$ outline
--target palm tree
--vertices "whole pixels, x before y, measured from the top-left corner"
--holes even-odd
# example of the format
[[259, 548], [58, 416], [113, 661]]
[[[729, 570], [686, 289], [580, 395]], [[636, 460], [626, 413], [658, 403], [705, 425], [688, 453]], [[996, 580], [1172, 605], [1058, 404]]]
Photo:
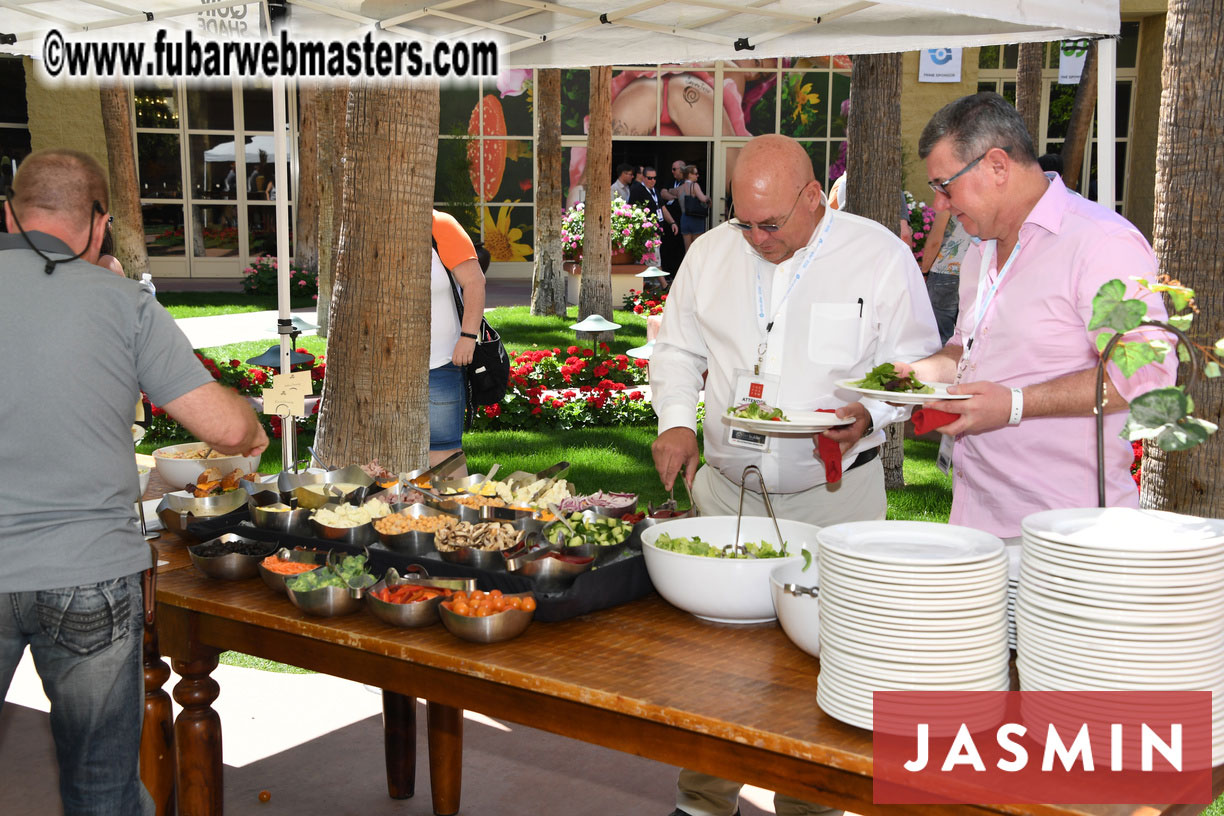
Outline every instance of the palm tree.
[[[1161, 271], [1196, 290], [1199, 312], [1194, 319], [1192, 337], [1209, 344], [1224, 333], [1224, 289], [1218, 286], [1224, 241], [1219, 225], [1224, 206], [1224, 144], [1220, 130], [1220, 112], [1224, 107], [1224, 78], [1216, 72], [1204, 72], [1201, 66], [1220, 56], [1224, 39], [1224, 2], [1220, 0], [1170, 0], [1165, 32], [1163, 82], [1156, 164], [1154, 244]], [[1224, 493], [1218, 486], [1224, 458], [1219, 438], [1185, 452], [1167, 453], [1152, 445], [1145, 446], [1141, 496], [1143, 506], [1215, 518], [1224, 517]], [[1219, 379], [1200, 379], [1190, 393], [1195, 405], [1195, 415], [1218, 425], [1224, 424], [1224, 383]]]
[[563, 213], [562, 208], [561, 174], [562, 170], [560, 80], [560, 69], [541, 69], [536, 72], [536, 102], [539, 107], [539, 135], [536, 154], [537, 165], [535, 270], [531, 302], [531, 315], [564, 315], [566, 311], [566, 282], [562, 262], [560, 227]]
[[345, 243], [336, 256], [327, 375], [315, 444], [327, 462], [365, 462], [377, 457], [392, 472], [412, 469], [426, 462], [428, 443], [428, 369], [430, 326], [431, 217], [438, 134], [439, 97], [437, 84], [394, 85], [361, 83], [350, 88], [346, 107], [343, 158], [343, 205], [339, 215]]
[[[611, 217], [611, 131], [610, 98], [611, 66], [595, 66], [590, 69], [590, 110], [586, 181], [587, 185], [582, 264], [583, 269], [579, 300], [579, 320], [597, 314], [612, 319], [610, 223]], [[593, 340], [607, 340], [611, 337], [588, 336]]]
[[149, 271], [149, 266], [140, 200], [127, 86], [122, 80], [101, 83], [100, 91], [101, 113], [107, 147], [110, 183], [110, 212], [114, 219], [111, 229], [115, 245], [115, 257], [120, 261], [127, 276], [138, 280]]

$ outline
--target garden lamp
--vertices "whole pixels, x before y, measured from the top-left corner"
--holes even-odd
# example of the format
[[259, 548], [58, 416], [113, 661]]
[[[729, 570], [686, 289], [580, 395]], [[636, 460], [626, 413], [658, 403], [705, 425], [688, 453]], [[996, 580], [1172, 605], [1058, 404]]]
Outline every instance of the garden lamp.
[[667, 277], [668, 273], [653, 265], [648, 267], [643, 271], [635, 274], [636, 277], [643, 278], [644, 282], [649, 279], [661, 277]]
[[654, 338], [642, 346], [630, 349], [625, 352], [628, 356], [636, 359], [649, 360], [652, 355], [655, 343]]
[[[307, 321], [296, 315], [292, 317], [291, 322], [298, 334], [305, 334], [317, 330], [318, 326]], [[267, 331], [270, 333], [279, 334], [279, 327], [275, 327]]]
[[[280, 344], [271, 346], [263, 353], [246, 361], [247, 365], [259, 366], [276, 370], [280, 370]], [[297, 365], [307, 363], [313, 363], [315, 359], [313, 355], [295, 350], [290, 351], [290, 365]]]
[[606, 332], [612, 332], [620, 328], [622, 325], [609, 321], [597, 313], [589, 316], [581, 322], [571, 325], [569, 328], [578, 332], [595, 334]]

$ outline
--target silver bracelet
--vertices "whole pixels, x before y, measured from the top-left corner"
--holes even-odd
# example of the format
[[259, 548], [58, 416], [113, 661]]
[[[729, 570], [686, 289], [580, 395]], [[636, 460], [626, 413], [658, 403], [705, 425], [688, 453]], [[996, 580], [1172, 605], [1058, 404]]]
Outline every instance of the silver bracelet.
[[1011, 412], [1008, 424], [1012, 426], [1016, 426], [1020, 424], [1023, 413], [1023, 393], [1021, 388], [1011, 388], [1012, 397], [1011, 406]]

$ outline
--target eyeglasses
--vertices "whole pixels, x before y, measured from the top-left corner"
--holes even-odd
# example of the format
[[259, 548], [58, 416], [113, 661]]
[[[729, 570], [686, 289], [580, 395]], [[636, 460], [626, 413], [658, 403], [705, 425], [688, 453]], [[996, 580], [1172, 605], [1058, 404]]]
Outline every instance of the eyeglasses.
[[755, 228], [770, 234], [775, 233], [782, 229], [789, 220], [800, 198], [808, 185], [805, 184], [799, 191], [789, 211], [779, 222], [755, 224], [741, 221], [734, 216], [734, 203], [731, 208], [732, 216], [727, 222], [743, 232], [748, 232]]
[[989, 150], [967, 164], [960, 170], [951, 176], [941, 181], [935, 180], [928, 181], [928, 185], [935, 193], [949, 196], [950, 194], [947, 189], [948, 185], [975, 167], [989, 152]]
[[647, 180], [656, 180], [657, 176], [655, 175], [648, 175], [644, 177]]

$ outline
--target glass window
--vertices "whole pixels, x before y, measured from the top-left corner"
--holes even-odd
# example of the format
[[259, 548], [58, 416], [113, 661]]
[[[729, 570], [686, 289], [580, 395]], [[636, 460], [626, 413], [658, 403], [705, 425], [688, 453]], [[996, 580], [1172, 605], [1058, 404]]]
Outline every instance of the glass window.
[[1003, 51], [1003, 68], [1012, 70], [1017, 69], [1019, 48], [1017, 44], [1009, 44], [1004, 46]]
[[[496, 189], [495, 194], [489, 200], [532, 203], [534, 159], [531, 140], [505, 140], [485, 139], [483, 142], [487, 164], [486, 174], [483, 180], [485, 190]], [[497, 174], [500, 167], [500, 173], [495, 177], [489, 177], [489, 170]]]
[[1117, 138], [1125, 138], [1129, 136], [1130, 111], [1133, 82], [1120, 80], [1116, 84], [1116, 98], [1115, 125]]
[[614, 136], [642, 136], [655, 134], [658, 126], [658, 72], [651, 70], [613, 70], [611, 82], [611, 127]]
[[177, 133], [140, 133], [136, 134], [138, 164], [142, 198], [182, 198], [182, 179], [179, 137]]
[[815, 137], [824, 136], [828, 134], [829, 86], [829, 73], [824, 71], [805, 72], [785, 72], [782, 79], [780, 133], [794, 137]]
[[25, 73], [21, 57], [1, 57], [0, 62], [0, 122], [24, 125], [28, 123], [28, 113], [25, 82]]
[[273, 117], [273, 96], [270, 88], [245, 87], [242, 92], [244, 125], [246, 131], [270, 131], [274, 130]]
[[1119, 68], [1137, 68], [1137, 53], [1139, 41], [1140, 23], [1136, 21], [1123, 21], [1120, 28], [1120, 36], [1117, 47], [1117, 63]]
[[150, 257], [185, 256], [184, 221], [182, 205], [175, 205], [143, 205], [142, 209], [147, 253]]
[[439, 140], [435, 178], [435, 186], [434, 197], [435, 201], [446, 203], [470, 203], [476, 201], [476, 189], [479, 185], [479, 177], [473, 180], [468, 157], [469, 145], [474, 152], [476, 140], [467, 138], [444, 138]]
[[441, 90], [440, 101], [439, 131], [441, 135], [465, 135], [476, 130], [475, 126], [469, 126], [479, 98], [477, 83], [456, 84], [452, 85], [444, 85]]
[[834, 71], [831, 75], [830, 111], [832, 122], [830, 133], [831, 137], [842, 138], [846, 136], [847, 118], [843, 113], [844, 104], [850, 99], [851, 78], [849, 73], [843, 73]]
[[[732, 79], [740, 93], [743, 129], [727, 128], [727, 124], [734, 124], [725, 116], [723, 120], [724, 124], [723, 135], [758, 135], [776, 133], [776, 113], [778, 72], [769, 64], [762, 66], [762, 70], [752, 72], [728, 71], [724, 73], [724, 79]], [[728, 116], [736, 114], [731, 110], [725, 110]]]
[[508, 69], [499, 76], [495, 87], [486, 86], [490, 92], [496, 90], [503, 111], [506, 135], [530, 138], [533, 134], [533, 114], [534, 92], [533, 71], [529, 69]]
[[1000, 46], [993, 45], [991, 46], [984, 46], [979, 48], [978, 61], [979, 69], [994, 70], [999, 68], [1000, 58]]
[[[190, 135], [189, 140], [189, 152], [188, 161], [190, 169], [191, 187], [190, 194], [192, 198], [224, 198], [233, 199], [237, 197], [237, 190], [234, 180], [229, 180], [229, 171], [233, 165], [237, 173], [235, 157], [235, 141], [232, 135]], [[227, 182], [231, 186], [226, 193]]]
[[31, 143], [29, 131], [24, 128], [0, 128], [0, 197], [4, 196], [20, 163], [31, 151]]
[[137, 128], [155, 128], [178, 129], [180, 124], [177, 98], [171, 86], [167, 83], [137, 87], [133, 96], [136, 124]]
[[1047, 137], [1061, 140], [1066, 137], [1076, 92], [1078, 85], [1063, 85], [1056, 82], [1049, 83], [1050, 97], [1048, 112]]
[[186, 92], [188, 112], [188, 127], [192, 129], [225, 130], [231, 131], [234, 129], [233, 100], [231, 90], [195, 88], [189, 87]]
[[482, 208], [482, 240], [489, 252], [491, 262], [530, 261], [533, 254], [533, 230], [534, 208], [529, 206], [514, 207], [505, 205], [491, 205]]
[[589, 71], [585, 69], [563, 69], [561, 73], [561, 114], [563, 135], [585, 135], [586, 131], [584, 120], [589, 111]]
[[[277, 251], [277, 234], [275, 205], [270, 202], [251, 203], [248, 209], [248, 240], [249, 252], [252, 257], [267, 254], [275, 255]], [[293, 210], [290, 209], [288, 217], [290, 243], [292, 247], [294, 221]]]
[[238, 232], [235, 219], [236, 207], [227, 205], [193, 205], [191, 209], [193, 221], [193, 257], [234, 257], [238, 255]]
[[562, 173], [561, 182], [564, 199], [564, 205], [567, 209], [581, 200], [585, 200], [585, 176], [587, 147], [579, 146], [562, 146]]

